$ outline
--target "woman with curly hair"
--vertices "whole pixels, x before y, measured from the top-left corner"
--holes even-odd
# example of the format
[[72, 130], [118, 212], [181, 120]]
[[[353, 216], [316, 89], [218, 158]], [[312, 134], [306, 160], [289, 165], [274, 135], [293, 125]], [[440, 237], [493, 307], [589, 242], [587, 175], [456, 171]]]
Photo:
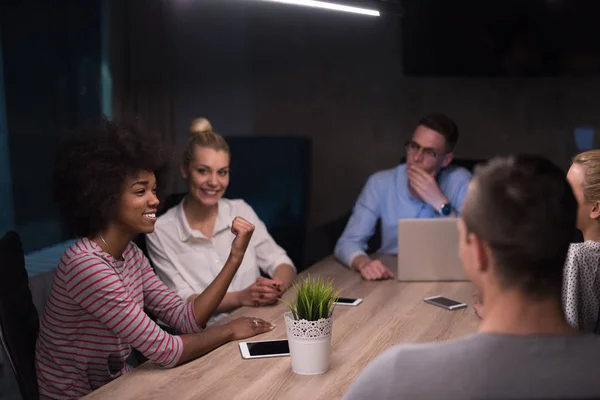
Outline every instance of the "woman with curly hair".
[[[80, 239], [66, 250], [59, 264], [43, 316], [36, 348], [36, 369], [41, 398], [79, 398], [130, 370], [126, 360], [134, 348], [151, 361], [163, 367], [171, 367], [200, 356], [229, 341], [250, 337], [271, 330], [274, 326], [258, 318], [240, 318], [223, 325], [204, 330], [207, 321], [221, 301], [242, 260], [255, 227], [242, 218], [234, 218], [230, 228], [234, 236], [229, 256], [222, 270], [208, 288], [191, 303], [184, 302], [158, 279], [142, 252], [131, 241], [136, 234], [153, 232], [159, 202], [156, 193], [157, 181], [162, 183], [167, 164], [158, 140], [135, 128], [103, 120], [99, 125], [82, 130], [63, 143], [57, 155], [54, 178], [55, 196], [65, 223]], [[164, 331], [144, 313], [144, 308], [162, 321], [182, 332], [182, 336], [173, 336]]]

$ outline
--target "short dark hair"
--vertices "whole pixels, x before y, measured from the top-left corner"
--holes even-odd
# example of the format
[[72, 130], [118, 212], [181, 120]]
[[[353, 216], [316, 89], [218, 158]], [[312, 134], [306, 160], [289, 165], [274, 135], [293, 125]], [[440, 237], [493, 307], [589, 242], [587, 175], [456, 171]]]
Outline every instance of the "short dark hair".
[[476, 235], [489, 245], [497, 264], [497, 276], [503, 287], [517, 287], [531, 298], [538, 299], [560, 296], [564, 264], [576, 223], [577, 204], [571, 188], [562, 170], [550, 161], [540, 156], [530, 155], [520, 155], [492, 159], [487, 163], [476, 168], [469, 193], [465, 202], [462, 216], [468, 231]]
[[458, 128], [455, 122], [449, 117], [440, 113], [433, 113], [424, 117], [420, 120], [418, 126], [422, 125], [439, 133], [445, 138], [447, 151], [453, 151], [458, 141], [459, 135]]
[[169, 163], [169, 157], [158, 136], [142, 129], [139, 124], [130, 122], [118, 123], [103, 118], [99, 121], [91, 123], [73, 132], [60, 144], [56, 155], [53, 179], [53, 194], [64, 222], [73, 235], [87, 236], [101, 232], [116, 214], [118, 204], [123, 186], [127, 178], [133, 176], [142, 170], [153, 171], [161, 190], [165, 186]]

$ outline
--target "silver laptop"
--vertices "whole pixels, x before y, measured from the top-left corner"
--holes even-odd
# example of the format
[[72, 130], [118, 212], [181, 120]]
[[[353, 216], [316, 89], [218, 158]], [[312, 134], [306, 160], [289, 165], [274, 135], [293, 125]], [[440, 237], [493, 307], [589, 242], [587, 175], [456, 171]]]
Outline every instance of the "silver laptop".
[[403, 281], [467, 281], [468, 279], [458, 255], [458, 248], [459, 238], [456, 218], [435, 218], [431, 219], [402, 219], [398, 221], [398, 236], [397, 279]]

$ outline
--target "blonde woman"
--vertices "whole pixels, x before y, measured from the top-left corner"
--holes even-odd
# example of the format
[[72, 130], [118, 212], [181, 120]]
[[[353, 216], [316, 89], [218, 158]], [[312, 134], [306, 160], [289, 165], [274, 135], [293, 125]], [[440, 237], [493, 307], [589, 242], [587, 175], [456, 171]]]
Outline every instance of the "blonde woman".
[[[284, 250], [273, 239], [250, 205], [243, 201], [223, 198], [229, 182], [230, 150], [224, 138], [216, 132], [199, 127], [198, 120], [194, 120], [190, 130], [190, 136], [181, 161], [181, 174], [188, 182], [188, 194], [180, 203], [158, 218], [154, 233], [147, 236], [148, 250], [159, 277], [186, 301], [192, 301], [209, 286], [218, 274], [227, 259], [227, 250], [231, 245], [232, 237], [229, 227], [231, 215], [239, 215], [254, 224], [256, 228], [243, 261], [215, 314], [225, 313], [242, 306], [263, 306], [275, 303], [287, 288], [296, 275], [296, 269]], [[261, 277], [260, 269], [272, 278]]]

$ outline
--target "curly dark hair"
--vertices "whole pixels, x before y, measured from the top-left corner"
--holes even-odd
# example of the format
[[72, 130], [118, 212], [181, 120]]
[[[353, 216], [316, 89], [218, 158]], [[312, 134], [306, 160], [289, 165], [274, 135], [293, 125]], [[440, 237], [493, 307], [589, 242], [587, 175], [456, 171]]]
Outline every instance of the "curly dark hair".
[[154, 172], [160, 192], [166, 183], [170, 161], [168, 153], [158, 137], [141, 128], [138, 123], [117, 123], [104, 118], [99, 121], [77, 130], [60, 144], [56, 157], [53, 180], [53, 193], [65, 224], [75, 236], [90, 236], [103, 230], [115, 215], [122, 188], [127, 178], [135, 175], [141, 170]]

